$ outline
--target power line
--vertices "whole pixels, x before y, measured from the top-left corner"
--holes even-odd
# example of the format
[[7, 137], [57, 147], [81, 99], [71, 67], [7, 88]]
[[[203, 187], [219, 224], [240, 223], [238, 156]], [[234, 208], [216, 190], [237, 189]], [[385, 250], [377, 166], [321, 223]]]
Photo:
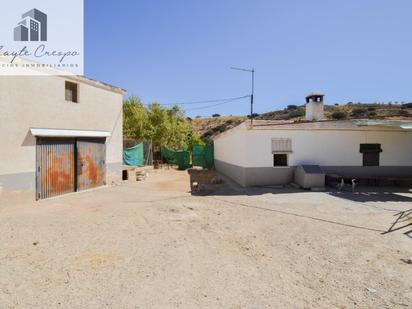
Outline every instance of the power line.
[[[180, 102], [172, 103], [159, 103], [159, 105], [167, 106], [168, 105], [184, 105], [199, 104], [203, 104], [219, 102], [225, 101], [224, 102], [231, 100], [229, 101], [241, 99], [248, 97], [250, 97], [250, 95], [246, 95], [244, 96], [237, 97], [218, 99], [209, 100], [197, 101]], [[147, 103], [146, 105], [148, 105]]]
[[223, 102], [216, 104], [200, 107], [191, 108], [184, 110], [186, 111], [199, 110], [206, 109], [222, 105], [233, 102], [234, 101], [239, 100], [241, 99], [250, 97], [250, 95], [245, 96], [236, 98], [229, 99]]

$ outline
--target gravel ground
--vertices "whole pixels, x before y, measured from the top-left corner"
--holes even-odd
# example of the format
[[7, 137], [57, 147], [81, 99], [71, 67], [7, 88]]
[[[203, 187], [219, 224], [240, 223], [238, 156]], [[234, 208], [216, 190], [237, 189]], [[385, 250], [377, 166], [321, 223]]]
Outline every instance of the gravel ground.
[[408, 192], [396, 193], [389, 189], [373, 193], [365, 188], [363, 193], [329, 193], [298, 191], [291, 189], [262, 188], [242, 189], [230, 183], [218, 186], [206, 196], [190, 196], [188, 174], [171, 170], [152, 171], [147, 181], [125, 184], [33, 203], [23, 201], [18, 196], [0, 197], [0, 308], [356, 308], [412, 308], [412, 194]]

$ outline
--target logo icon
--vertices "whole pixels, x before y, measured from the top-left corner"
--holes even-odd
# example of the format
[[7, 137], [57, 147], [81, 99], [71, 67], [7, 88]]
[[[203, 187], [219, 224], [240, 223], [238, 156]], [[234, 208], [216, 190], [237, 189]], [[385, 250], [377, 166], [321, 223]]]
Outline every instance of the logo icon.
[[47, 41], [47, 15], [39, 10], [37, 9], [32, 9], [22, 15], [22, 20], [18, 24], [18, 26], [14, 28], [14, 41]]

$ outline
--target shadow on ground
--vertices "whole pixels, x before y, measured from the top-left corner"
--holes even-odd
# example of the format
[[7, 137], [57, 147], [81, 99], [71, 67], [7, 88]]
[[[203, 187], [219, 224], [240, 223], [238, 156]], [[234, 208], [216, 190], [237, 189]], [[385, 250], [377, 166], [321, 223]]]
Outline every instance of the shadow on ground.
[[[369, 202], [412, 202], [412, 193], [411, 189], [404, 187], [382, 187], [358, 186], [355, 192], [344, 190], [340, 192], [335, 187], [326, 187], [325, 193], [331, 196], [356, 202], [364, 203]], [[280, 194], [303, 193], [311, 192], [312, 191], [296, 188], [290, 185], [280, 186], [266, 186], [242, 187], [230, 179], [222, 175], [218, 175], [223, 179], [223, 184], [210, 185], [206, 185], [201, 192], [193, 193], [193, 195], [206, 195], [221, 196], [244, 195], [250, 196], [268, 194]], [[409, 194], [410, 196], [404, 195]]]
[[395, 220], [388, 230], [382, 233], [382, 234], [386, 234], [401, 230], [403, 230], [411, 227], [411, 229], [408, 229], [406, 232], [402, 233], [412, 239], [412, 214], [412, 209], [410, 209], [405, 211], [401, 211], [395, 214], [394, 217], [396, 218]]
[[[241, 195], [248, 196], [257, 196], [267, 194], [291, 194], [306, 193], [311, 191], [296, 188], [290, 185], [282, 186], [270, 186], [250, 187], [244, 188], [226, 177], [222, 176], [223, 184], [209, 185], [205, 186], [201, 192], [193, 193], [193, 195], [208, 196], [217, 200], [230, 204], [243, 207], [254, 208], [266, 211], [281, 213], [285, 215], [290, 215], [347, 227], [379, 232], [383, 235], [397, 231], [402, 231], [402, 233], [412, 239], [412, 229], [408, 229], [412, 226], [412, 209], [401, 211], [392, 208], [378, 207], [376, 208], [394, 213], [395, 220], [388, 229], [378, 229], [350, 224], [334, 220], [330, 220], [305, 214], [296, 213], [287, 209], [275, 209], [243, 203], [235, 202], [224, 199], [225, 196], [237, 196]], [[366, 187], [359, 186], [355, 192], [345, 191], [338, 192], [337, 188], [327, 187], [324, 194], [337, 198], [359, 203], [378, 202], [387, 202], [412, 203], [412, 193], [409, 188], [399, 187]]]
[[411, 194], [411, 192], [408, 188], [398, 187], [392, 187], [388, 188], [380, 187], [372, 188], [374, 187], [358, 187], [356, 192], [344, 192], [332, 191], [328, 192], [329, 195], [340, 198], [362, 203], [371, 202], [412, 202], [412, 197], [404, 195], [402, 194]]

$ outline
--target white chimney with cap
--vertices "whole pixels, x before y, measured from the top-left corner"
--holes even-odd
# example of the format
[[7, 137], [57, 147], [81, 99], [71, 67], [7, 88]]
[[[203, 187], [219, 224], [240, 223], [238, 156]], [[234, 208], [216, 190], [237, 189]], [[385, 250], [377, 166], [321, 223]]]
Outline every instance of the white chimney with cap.
[[324, 102], [324, 94], [320, 93], [310, 93], [306, 98], [306, 110], [305, 117], [307, 121], [319, 121], [324, 119], [324, 105], [323, 100]]

